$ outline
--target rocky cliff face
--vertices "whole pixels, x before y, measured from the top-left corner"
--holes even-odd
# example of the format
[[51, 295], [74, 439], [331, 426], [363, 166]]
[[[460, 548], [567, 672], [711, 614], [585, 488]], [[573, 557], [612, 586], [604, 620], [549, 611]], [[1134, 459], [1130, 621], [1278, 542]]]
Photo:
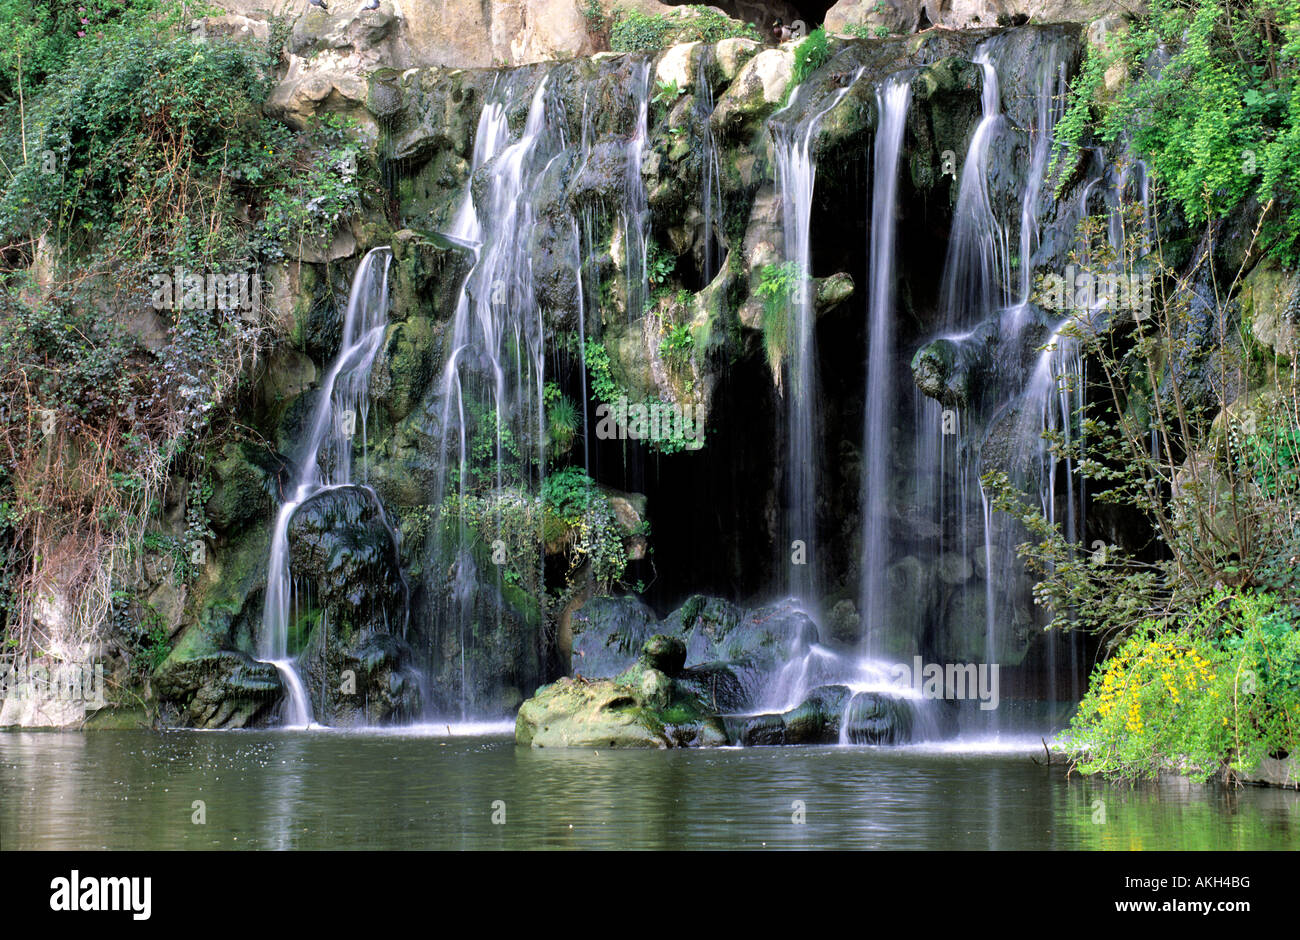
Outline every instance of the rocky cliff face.
[[[508, 714], [540, 684], [569, 670], [575, 612], [615, 578], [664, 610], [696, 591], [745, 599], [779, 590], [788, 574], [786, 409], [791, 392], [785, 326], [773, 321], [771, 273], [787, 261], [787, 202], [779, 185], [773, 125], [810, 121], [808, 152], [818, 168], [811, 217], [813, 303], [822, 368], [820, 457], [825, 469], [813, 516], [826, 550], [813, 559], [827, 635], [848, 647], [861, 644], [867, 627], [859, 611], [864, 322], [871, 146], [881, 118], [877, 88], [889, 75], [905, 74], [911, 88], [899, 205], [899, 399], [912, 382], [905, 365], [945, 318], [937, 281], [958, 195], [951, 159], [966, 154], [981, 124], [992, 49], [1006, 127], [988, 154], [987, 195], [1000, 218], [1016, 218], [1042, 119], [1035, 106], [1042, 74], [1073, 70], [1083, 41], [1078, 25], [920, 33], [833, 41], [820, 68], [796, 81], [794, 48], [738, 39], [678, 45], [658, 52], [583, 57], [596, 43], [558, 4], [398, 7], [385, 0], [377, 11], [311, 10], [295, 19], [268, 112], [294, 125], [331, 112], [353, 118], [388, 197], [268, 273], [273, 299], [294, 340], [266, 362], [251, 405], [267, 454], [225, 453], [214, 474], [222, 520], [213, 566], [184, 615], [188, 626], [156, 682], [181, 721], [216, 727], [276, 720], [258, 686], [224, 711], [201, 704], [248, 684], [264, 603], [269, 491], [284, 494], [286, 467], [339, 342], [337, 325], [354, 261], [375, 245], [393, 246], [389, 325], [370, 378], [370, 409], [352, 455], [380, 506], [337, 492], [291, 528], [293, 568], [308, 600], [289, 638], [320, 721], [392, 720], [418, 712]], [[900, 539], [890, 563], [891, 621], [903, 626], [898, 649], [949, 659], [984, 655], [986, 570], [899, 494], [886, 524]], [[634, 413], [597, 412], [619, 398], [653, 416], [692, 414], [702, 433], [648, 440]], [[1036, 263], [1057, 264], [1068, 254], [1072, 216], [1047, 209]], [[566, 463], [586, 469], [600, 491], [540, 496]], [[1040, 670], [1027, 619], [999, 650], [1004, 661]], [[890, 430], [899, 481], [918, 472], [901, 440], [915, 432], [903, 416]], [[556, 437], [551, 406], [557, 396], [576, 404], [577, 429]], [[244, 29], [257, 40], [256, 11], [236, 9], [206, 28]], [[950, 362], [917, 373], [942, 400]], [[611, 543], [620, 557], [615, 576], [600, 566]], [[382, 510], [394, 534], [365, 522]], [[360, 679], [355, 699], [335, 691]], [[916, 547], [937, 537], [940, 551]]]

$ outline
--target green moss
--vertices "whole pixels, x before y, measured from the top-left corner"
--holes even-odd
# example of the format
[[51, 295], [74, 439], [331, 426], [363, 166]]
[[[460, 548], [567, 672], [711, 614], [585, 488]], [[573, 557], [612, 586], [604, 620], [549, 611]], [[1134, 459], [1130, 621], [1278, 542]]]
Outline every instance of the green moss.
[[81, 730], [134, 730], [152, 727], [152, 717], [148, 709], [142, 706], [131, 707], [109, 707], [100, 709], [92, 713], [81, 726]]
[[179, 663], [209, 655], [223, 649], [237, 648], [252, 651], [254, 638], [247, 632], [235, 637], [231, 628], [264, 574], [269, 550], [270, 527], [255, 527], [231, 542], [218, 553], [208, 555], [208, 564], [220, 564], [220, 577], [213, 581], [203, 577], [189, 608], [194, 611], [194, 620], [182, 633], [169, 655], [159, 667], [159, 671], [164, 671]]
[[759, 40], [758, 30], [751, 24], [732, 19], [715, 9], [699, 5], [689, 5], [676, 9], [690, 13], [658, 14], [648, 15], [636, 10], [617, 9], [611, 14], [610, 47], [615, 52], [652, 51], [687, 42], [700, 41], [712, 43], [727, 38], [738, 37]]
[[817, 28], [795, 47], [792, 76], [789, 88], [793, 89], [815, 71], [823, 66], [829, 57], [828, 36], [824, 28]]

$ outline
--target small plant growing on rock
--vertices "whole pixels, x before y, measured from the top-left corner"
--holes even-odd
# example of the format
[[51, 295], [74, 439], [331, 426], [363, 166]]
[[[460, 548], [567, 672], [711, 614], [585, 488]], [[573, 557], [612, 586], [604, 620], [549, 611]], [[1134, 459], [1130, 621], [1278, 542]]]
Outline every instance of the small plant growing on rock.
[[789, 308], [795, 294], [807, 281], [807, 277], [798, 262], [791, 261], [781, 264], [770, 264], [763, 267], [756, 293], [764, 301], [762, 322], [765, 348], [770, 364], [775, 368], [784, 356], [789, 334]]
[[795, 47], [793, 68], [790, 86], [792, 88], [798, 85], [826, 62], [829, 57], [828, 36], [824, 28], [819, 27]]

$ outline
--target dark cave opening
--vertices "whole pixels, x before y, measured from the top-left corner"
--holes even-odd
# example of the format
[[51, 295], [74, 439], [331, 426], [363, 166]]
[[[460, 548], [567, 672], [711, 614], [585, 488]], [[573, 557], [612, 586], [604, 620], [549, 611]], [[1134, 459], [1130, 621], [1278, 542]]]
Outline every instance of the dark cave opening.
[[651, 548], [645, 559], [631, 563], [624, 577], [627, 584], [643, 583], [642, 599], [663, 615], [693, 593], [708, 593], [743, 601], [766, 591], [771, 581], [770, 546], [767, 503], [776, 456], [772, 431], [779, 417], [770, 389], [770, 379], [761, 356], [738, 358], [721, 370], [706, 431], [705, 448], [665, 456], [636, 440], [599, 440], [596, 436], [596, 405], [588, 403], [590, 474], [599, 484], [646, 496]]
[[[756, 26], [765, 39], [770, 38], [770, 27], [778, 17], [787, 26], [801, 20], [809, 32], [822, 25], [827, 12], [834, 4], [834, 0], [797, 0], [791, 3], [784, 0], [720, 0], [709, 5], [722, 9], [727, 15]], [[689, 0], [679, 3], [675, 2], [668, 4], [675, 6], [688, 4]]]

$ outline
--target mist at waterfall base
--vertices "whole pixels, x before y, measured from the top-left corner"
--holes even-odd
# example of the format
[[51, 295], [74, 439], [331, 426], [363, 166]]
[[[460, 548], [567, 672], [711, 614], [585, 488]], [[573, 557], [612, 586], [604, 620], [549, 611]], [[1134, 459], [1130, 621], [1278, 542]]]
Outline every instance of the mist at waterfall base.
[[[1029, 276], [1042, 245], [1039, 230], [1047, 213], [1044, 179], [1067, 66], [1054, 45], [1036, 66], [1036, 113], [1029, 127], [1011, 127], [998, 89], [1001, 45], [998, 36], [983, 43], [973, 59], [981, 71], [980, 119], [959, 162], [951, 233], [943, 241], [922, 233], [901, 208], [911, 196], [905, 163], [912, 71], [879, 79], [858, 70], [841, 88], [816, 98], [801, 87], [769, 122], [786, 260], [815, 277], [824, 270], [814, 233], [828, 212], [817, 200], [817, 123], [861, 81], [875, 88], [877, 119], [860, 203], [867, 248], [853, 274], [865, 287], [865, 346], [856, 373], [862, 376], [859, 587], [856, 605], [864, 630], [860, 649], [827, 638], [822, 558], [846, 548], [834, 538], [823, 483], [832, 442], [821, 408], [824, 370], [848, 354], [825, 340], [806, 281], [791, 295], [789, 356], [781, 383], [784, 422], [782, 546], [798, 540], [816, 563], [778, 566], [784, 581], [767, 587], [793, 597], [819, 627], [819, 638], [795, 642], [784, 665], [770, 677], [763, 711], [785, 711], [818, 685], [843, 684], [857, 695], [886, 694], [908, 700], [917, 717], [914, 739], [1054, 730], [1077, 696], [1084, 655], [1076, 637], [1049, 634], [1026, 661], [1002, 668], [1002, 708], [982, 709], [973, 695], [958, 719], [911, 686], [900, 687], [894, 666], [933, 661], [935, 624], [899, 614], [927, 587], [908, 572], [972, 564], [977, 574], [952, 603], [980, 607], [985, 635], [966, 663], [996, 668], [1035, 626], [1028, 579], [1016, 554], [1017, 529], [994, 516], [977, 481], [986, 464], [981, 446], [991, 427], [1014, 414], [1018, 483], [1040, 494], [1044, 513], [1063, 522], [1071, 540], [1082, 538], [1085, 495], [1070, 466], [1052, 456], [1041, 437], [1045, 429], [1069, 434], [1084, 372], [1077, 345], [1029, 304]], [[580, 140], [569, 140], [551, 124], [546, 76], [532, 89], [525, 124], [514, 140], [506, 120], [510, 89], [484, 103], [475, 137], [471, 175], [483, 181], [473, 197], [467, 188], [447, 235], [474, 252], [452, 319], [451, 351], [439, 381], [444, 439], [431, 506], [466, 486], [469, 447], [464, 410], [470, 396], [493, 403], [497, 420], [497, 465], [508, 437], [543, 441], [547, 340], [528, 265], [531, 191], [555, 160], [587, 161], [594, 145], [585, 130]], [[276, 519], [259, 656], [277, 664], [289, 693], [286, 725], [307, 725], [311, 708], [285, 644], [296, 589], [286, 556], [289, 519], [303, 501], [326, 487], [352, 485], [350, 443], [336, 438], [339, 415], [350, 409], [365, 422], [367, 381], [382, 335], [389, 252], [377, 248], [358, 267], [338, 357], [327, 373], [293, 489]], [[482, 615], [482, 573], [475, 570], [468, 528], [463, 525], [426, 560], [456, 571], [455, 588], [429, 616], [460, 640], [458, 707], [426, 712], [418, 727], [498, 731], [506, 725], [475, 691], [491, 678], [477, 675], [465, 656], [471, 624]], [[1050, 342], [1029, 366], [1008, 360], [976, 400], [950, 407], [923, 395], [897, 365], [925, 343], [945, 342], [958, 349], [987, 341], [992, 333], [1009, 352], [1040, 333]], [[613, 209], [625, 248], [629, 316], [646, 296], [650, 217], [640, 173], [629, 171], [624, 202]], [[1017, 134], [1029, 141], [1019, 219], [1001, 219], [989, 192], [990, 154]], [[1051, 224], [1063, 229], [1100, 196], [1116, 215], [1135, 180], [1109, 178], [1095, 165], [1052, 214]], [[626, 145], [629, 166], [639, 167], [646, 138], [650, 66], [636, 63]], [[919, 295], [928, 277], [943, 331], [924, 337], [898, 318], [900, 284]], [[700, 197], [706, 229], [721, 217], [715, 153], [706, 153]], [[573, 260], [580, 277], [598, 221], [587, 206], [573, 215]], [[588, 406], [579, 443], [583, 464], [598, 480], [616, 476], [590, 431]], [[706, 232], [702, 268], [707, 279], [721, 266], [720, 245]], [[597, 300], [584, 282], [577, 325], [583, 332]], [[915, 271], [918, 248], [932, 270], [942, 258], [942, 277]], [[628, 466], [624, 448], [622, 481], [645, 479], [646, 469]], [[889, 505], [917, 524], [903, 532]], [[952, 605], [924, 616], [942, 619], [953, 614]], [[585, 365], [579, 381], [587, 404]]]

